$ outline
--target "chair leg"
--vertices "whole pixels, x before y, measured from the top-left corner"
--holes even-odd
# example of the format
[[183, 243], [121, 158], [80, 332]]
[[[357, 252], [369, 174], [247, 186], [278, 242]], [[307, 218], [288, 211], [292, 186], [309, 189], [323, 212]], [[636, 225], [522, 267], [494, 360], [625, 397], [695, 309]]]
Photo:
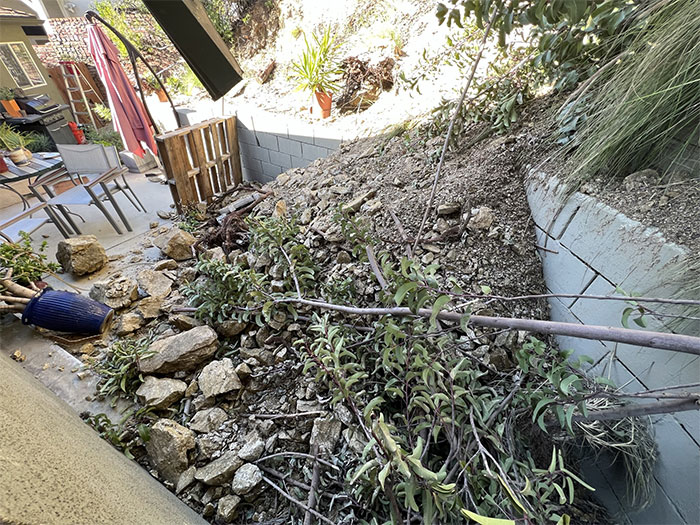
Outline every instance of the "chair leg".
[[145, 213], [147, 213], [147, 211], [145, 207], [136, 194], [129, 184], [124, 176], [125, 175], [122, 175], [122, 179], [125, 185], [128, 190], [133, 196], [139, 204], [141, 206], [141, 210]]
[[93, 202], [96, 206], [105, 216], [117, 233], [121, 235], [122, 232], [118, 225], [106, 208], [99, 199], [94, 193], [91, 188], [85, 187], [88, 192], [92, 198]]
[[73, 232], [74, 232], [78, 235], [81, 235], [81, 231], [71, 217], [71, 213], [65, 206], [61, 205], [56, 205], [57, 208], [66, 220]]
[[124, 195], [129, 201], [139, 212], [142, 211], [142, 206], [140, 207], [129, 194], [129, 192], [119, 184], [116, 184], [115, 189], [115, 190], [120, 191], [124, 194]]
[[102, 187], [106, 197], [109, 199], [112, 205], [124, 224], [126, 228], [129, 232], [133, 231], [126, 217], [119, 206], [114, 196], [109, 189], [105, 183], [100, 183], [101, 187]]
[[64, 238], [69, 238], [68, 228], [66, 226], [60, 219], [56, 213], [48, 206], [44, 208], [51, 221], [60, 232]]

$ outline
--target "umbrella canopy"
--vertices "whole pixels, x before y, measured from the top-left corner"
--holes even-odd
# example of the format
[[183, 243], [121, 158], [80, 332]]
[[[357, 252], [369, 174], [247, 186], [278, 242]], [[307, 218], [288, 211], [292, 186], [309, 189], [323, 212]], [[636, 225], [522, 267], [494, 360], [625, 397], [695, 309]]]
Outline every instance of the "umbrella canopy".
[[115, 128], [120, 134], [126, 148], [142, 158], [145, 152], [142, 146], [143, 142], [157, 156], [157, 148], [153, 135], [149, 118], [141, 101], [138, 97], [121, 65], [116, 47], [96, 24], [89, 24], [88, 29], [88, 49], [94, 60], [100, 78], [106, 90]]

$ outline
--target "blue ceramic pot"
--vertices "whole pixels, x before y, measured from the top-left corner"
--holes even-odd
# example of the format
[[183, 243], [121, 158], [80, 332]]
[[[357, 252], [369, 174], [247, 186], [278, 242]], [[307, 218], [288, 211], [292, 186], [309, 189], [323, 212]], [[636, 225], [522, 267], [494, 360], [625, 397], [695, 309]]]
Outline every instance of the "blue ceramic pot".
[[93, 335], [102, 333], [106, 328], [113, 317], [114, 311], [108, 306], [84, 296], [75, 293], [64, 291], [58, 291], [47, 288], [31, 299], [26, 306], [22, 315], [22, 324], [30, 324], [40, 327], [61, 332], [78, 333]]

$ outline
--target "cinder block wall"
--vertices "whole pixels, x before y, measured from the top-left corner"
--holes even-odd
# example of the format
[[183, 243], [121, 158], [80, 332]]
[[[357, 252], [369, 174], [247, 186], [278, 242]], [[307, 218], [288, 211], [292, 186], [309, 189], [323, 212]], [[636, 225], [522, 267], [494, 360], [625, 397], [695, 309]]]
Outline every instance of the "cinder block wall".
[[[657, 229], [647, 227], [589, 196], [578, 193], [568, 196], [564, 188], [552, 177], [540, 173], [532, 175], [527, 184], [527, 194], [537, 234], [537, 244], [552, 251], [540, 250], [546, 284], [550, 292], [598, 295], [613, 295], [617, 285], [626, 292], [670, 298], [675, 292], [688, 297], [678, 273], [690, 254], [685, 248], [667, 241]], [[659, 524], [700, 524], [700, 411], [690, 411], [671, 415], [653, 417], [659, 456], [654, 476], [657, 492], [655, 504], [640, 512], [625, 511], [620, 503], [625, 495], [624, 477], [602, 460], [587, 473], [598, 489], [597, 494], [613, 512], [619, 513], [620, 522]], [[688, 354], [643, 348], [630, 345], [557, 337], [561, 348], [575, 350], [575, 355], [586, 354], [595, 361], [586, 367], [591, 374], [608, 376], [627, 392], [697, 382], [700, 377], [700, 357]], [[622, 311], [628, 306], [625, 302], [552, 298], [550, 302], [551, 320], [596, 325], [621, 326]], [[698, 323], [687, 323], [681, 327], [649, 318], [648, 330], [669, 331], [700, 335]]]
[[279, 115], [260, 111], [250, 112], [243, 110], [237, 110], [237, 121], [241, 160], [244, 179], [265, 182], [273, 180], [280, 174], [292, 168], [305, 167], [317, 159], [324, 158], [337, 149], [343, 141], [349, 138], [322, 121], [312, 125]]

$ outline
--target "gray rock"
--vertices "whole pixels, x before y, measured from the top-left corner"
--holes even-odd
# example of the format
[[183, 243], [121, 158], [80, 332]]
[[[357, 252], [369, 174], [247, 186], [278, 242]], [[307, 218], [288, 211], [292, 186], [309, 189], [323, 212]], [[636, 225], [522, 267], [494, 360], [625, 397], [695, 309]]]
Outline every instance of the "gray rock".
[[632, 191], [652, 185], [658, 184], [660, 178], [658, 172], [653, 169], [647, 169], [635, 172], [625, 177], [622, 183], [625, 190]]
[[350, 212], [355, 212], [359, 210], [362, 205], [368, 200], [375, 196], [377, 191], [378, 190], [374, 189], [364, 193], [360, 195], [343, 206], [343, 210]]
[[238, 511], [238, 507], [241, 501], [241, 497], [234, 495], [229, 495], [221, 498], [218, 503], [216, 517], [217, 521], [224, 523], [230, 523], [235, 519]]
[[183, 381], [169, 378], [158, 378], [151, 376], [147, 376], [136, 392], [137, 397], [142, 404], [159, 409], [163, 409], [167, 408], [174, 402], [180, 400], [183, 396], [187, 386]]
[[196, 471], [196, 467], [190, 465], [179, 477], [176, 486], [175, 493], [179, 494], [189, 486], [194, 480], [194, 475]]
[[238, 456], [243, 460], [251, 462], [259, 459], [263, 452], [265, 447], [265, 444], [263, 440], [256, 436], [248, 440], [238, 453]]
[[148, 296], [165, 298], [170, 292], [172, 287], [173, 281], [162, 272], [149, 269], [145, 269], [138, 274], [137, 281], [139, 286], [145, 291]]
[[226, 257], [225, 253], [221, 247], [218, 246], [216, 247], [205, 251], [204, 258], [216, 261], [226, 262]]
[[207, 326], [201, 326], [176, 335], [157, 340], [149, 346], [150, 356], [140, 359], [138, 364], [140, 372], [151, 373], [164, 373], [191, 370], [208, 357], [214, 354], [217, 349], [217, 336], [213, 329]]
[[93, 299], [115, 309], [121, 309], [131, 305], [132, 302], [138, 298], [138, 286], [135, 280], [128, 277], [117, 277], [94, 283], [88, 295]]
[[193, 258], [192, 246], [196, 241], [193, 235], [179, 228], [175, 227], [156, 237], [153, 241], [154, 245], [158, 247], [165, 255], [177, 261], [187, 260]]
[[234, 365], [230, 358], [225, 358], [218, 361], [213, 361], [203, 368], [199, 376], [198, 381], [199, 387], [202, 392], [207, 398], [226, 393], [234, 390], [238, 390], [242, 388], [242, 384], [235, 371]]
[[165, 259], [154, 264], [153, 269], [157, 271], [170, 270], [176, 270], [178, 267], [178, 262], [172, 259]]
[[136, 311], [141, 314], [144, 319], [152, 319], [157, 317], [160, 315], [162, 307], [164, 300], [162, 297], [146, 297], [138, 302], [136, 307]]
[[299, 223], [302, 225], [306, 225], [310, 223], [313, 217], [313, 213], [311, 209], [309, 208], [305, 208], [302, 212], [299, 219]]
[[494, 221], [495, 217], [493, 211], [489, 208], [485, 206], [482, 206], [478, 208], [469, 221], [468, 227], [472, 229], [489, 229]]
[[139, 329], [144, 323], [144, 319], [139, 313], [135, 312], [130, 312], [120, 316], [118, 325], [116, 331], [117, 335], [125, 335], [133, 332]]
[[65, 271], [78, 275], [83, 275], [95, 272], [101, 269], [107, 264], [108, 260], [105, 250], [94, 235], [80, 235], [82, 236], [65, 239], [60, 241], [57, 247], [56, 258]]
[[255, 464], [247, 463], [239, 468], [236, 472], [232, 482], [232, 491], [236, 494], [240, 496], [246, 495], [255, 489], [262, 482], [262, 472]]
[[207, 459], [211, 458], [215, 453], [219, 451], [222, 446], [221, 438], [212, 433], [204, 434], [196, 438], [196, 442], [198, 451], [198, 460]]
[[340, 436], [342, 426], [341, 422], [333, 417], [327, 417], [323, 418], [315, 418], [310, 438], [310, 443], [312, 447], [318, 447], [319, 454], [326, 457], [331, 455]]
[[450, 202], [442, 204], [437, 207], [437, 212], [438, 216], [448, 216], [457, 213], [462, 209], [460, 203], [454, 202]]
[[233, 337], [243, 332], [247, 328], [247, 323], [243, 323], [233, 320], [228, 320], [221, 323], [217, 326], [217, 332], [224, 337]]
[[227, 451], [219, 458], [198, 469], [195, 474], [196, 479], [208, 485], [221, 485], [231, 480], [235, 473], [244, 465], [244, 461], [240, 459], [235, 451]]
[[170, 482], [176, 483], [181, 473], [187, 469], [188, 465], [187, 452], [195, 447], [195, 434], [188, 429], [169, 419], [160, 419], [151, 427], [149, 440], [146, 444], [146, 448], [160, 474]]
[[245, 363], [241, 363], [235, 367], [235, 371], [239, 378], [243, 381], [247, 379], [252, 375], [252, 371], [249, 366]]
[[177, 314], [169, 317], [168, 321], [172, 325], [181, 330], [185, 331], [202, 325], [203, 323], [193, 317], [182, 314]]
[[228, 415], [223, 409], [216, 407], [198, 411], [192, 419], [189, 424], [190, 429], [200, 433], [207, 433], [217, 429], [228, 419]]

